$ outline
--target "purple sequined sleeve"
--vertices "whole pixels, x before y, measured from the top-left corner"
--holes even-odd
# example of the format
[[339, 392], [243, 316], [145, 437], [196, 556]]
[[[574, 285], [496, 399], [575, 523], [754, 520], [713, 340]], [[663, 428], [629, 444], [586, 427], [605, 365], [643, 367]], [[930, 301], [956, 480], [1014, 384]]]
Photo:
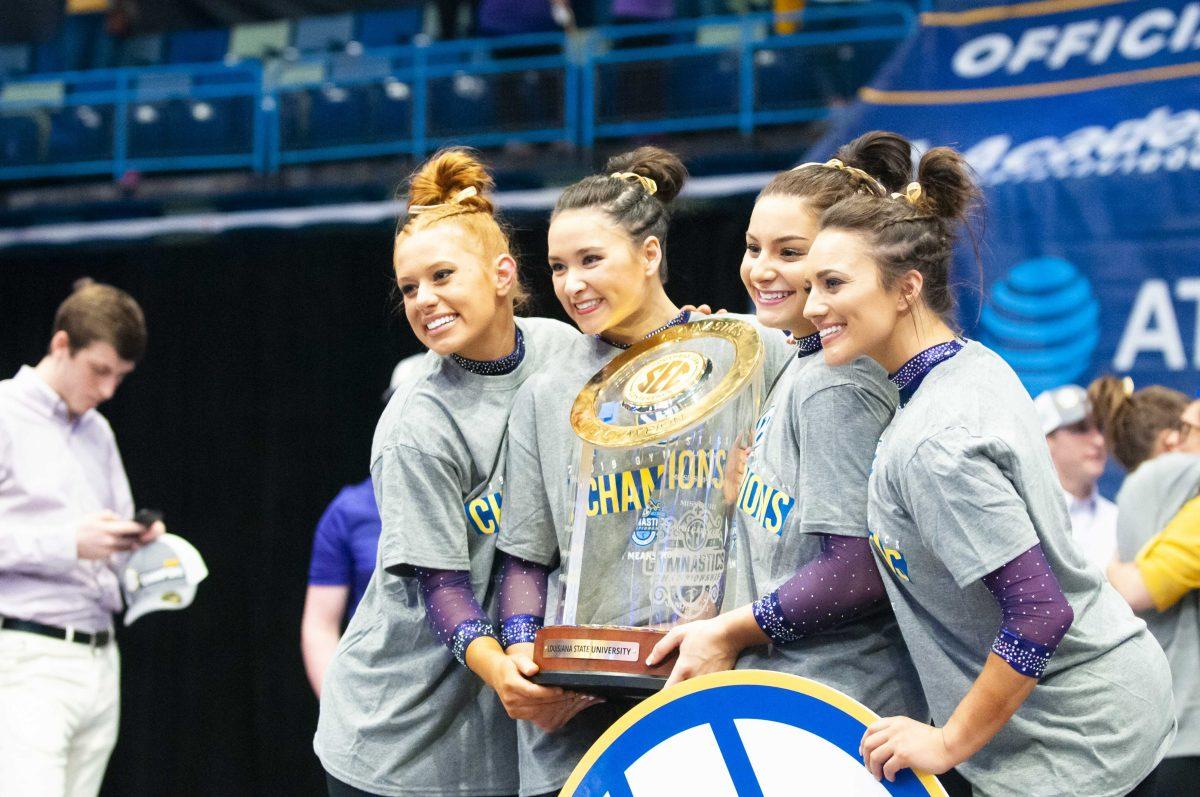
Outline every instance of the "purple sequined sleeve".
[[1003, 614], [1002, 625], [991, 649], [1019, 673], [1034, 678], [1040, 678], [1054, 652], [1074, 620], [1074, 612], [1047, 560], [1041, 545], [1037, 544], [1003, 566], [983, 577], [983, 581], [995, 598]]
[[753, 604], [752, 611], [759, 626], [776, 645], [789, 644], [807, 635], [838, 626], [861, 615], [884, 598], [885, 588], [874, 561], [869, 541], [865, 538], [821, 534], [821, 552], [817, 557], [800, 568], [794, 576], [773, 592], [764, 596]]
[[547, 599], [549, 572], [548, 567], [501, 552], [501, 581], [499, 593], [499, 614], [502, 624], [499, 640], [504, 648], [517, 643], [533, 642], [537, 630], [543, 626]]
[[457, 660], [465, 666], [465, 652], [471, 642], [482, 636], [497, 637], [494, 626], [487, 617], [474, 595], [468, 571], [415, 569], [426, 608], [427, 619], [437, 638], [450, 649]]

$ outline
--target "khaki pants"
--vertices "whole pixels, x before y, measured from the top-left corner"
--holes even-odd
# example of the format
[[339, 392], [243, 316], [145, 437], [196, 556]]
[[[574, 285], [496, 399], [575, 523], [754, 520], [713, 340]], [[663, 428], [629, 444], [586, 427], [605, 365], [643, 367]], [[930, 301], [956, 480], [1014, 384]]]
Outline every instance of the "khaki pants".
[[99, 791], [110, 754], [116, 742], [119, 718], [119, 653], [114, 641], [100, 649], [20, 631], [0, 629], [0, 797], [94, 797]]

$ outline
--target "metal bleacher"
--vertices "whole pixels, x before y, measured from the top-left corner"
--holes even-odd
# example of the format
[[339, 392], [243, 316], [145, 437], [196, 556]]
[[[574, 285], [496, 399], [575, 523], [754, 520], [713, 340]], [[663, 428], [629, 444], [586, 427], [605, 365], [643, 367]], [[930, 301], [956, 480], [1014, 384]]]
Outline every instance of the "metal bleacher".
[[69, 19], [55, 43], [0, 46], [0, 180], [177, 170], [244, 169], [271, 174], [283, 165], [404, 153], [420, 156], [448, 142], [490, 147], [510, 141], [567, 143], [588, 148], [601, 139], [684, 131], [732, 129], [747, 135], [760, 126], [818, 120], [834, 103], [851, 98], [916, 24], [912, 5], [900, 2], [871, 2], [854, 5], [809, 8], [795, 16], [797, 32], [784, 32], [788, 18], [766, 13], [594, 28], [569, 37], [561, 33], [432, 42], [422, 41], [420, 14], [407, 8], [134, 37], [117, 42], [100, 35], [95, 14]]

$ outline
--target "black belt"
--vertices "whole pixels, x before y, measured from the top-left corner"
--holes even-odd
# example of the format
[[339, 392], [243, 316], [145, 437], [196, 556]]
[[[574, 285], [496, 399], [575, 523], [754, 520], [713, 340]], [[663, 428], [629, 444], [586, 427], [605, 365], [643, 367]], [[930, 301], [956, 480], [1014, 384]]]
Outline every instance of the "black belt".
[[0, 618], [0, 628], [10, 630], [25, 632], [83, 644], [96, 648], [102, 647], [108, 644], [112, 637], [112, 633], [107, 630], [97, 632], [93, 634], [72, 629], [65, 629], [36, 622], [11, 618]]

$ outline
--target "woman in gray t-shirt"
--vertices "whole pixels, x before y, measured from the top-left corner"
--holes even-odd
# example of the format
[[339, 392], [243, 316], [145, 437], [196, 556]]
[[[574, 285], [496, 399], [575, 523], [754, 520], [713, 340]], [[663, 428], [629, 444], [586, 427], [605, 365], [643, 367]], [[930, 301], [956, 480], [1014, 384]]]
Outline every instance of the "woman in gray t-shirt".
[[979, 343], [959, 340], [947, 322], [954, 310], [949, 274], [954, 231], [979, 193], [962, 158], [950, 149], [934, 148], [921, 157], [916, 181], [891, 198], [855, 196], [828, 209], [804, 266], [810, 291], [804, 314], [821, 330], [826, 362], [837, 365], [868, 355], [888, 371], [900, 394], [900, 408], [880, 441], [869, 482], [868, 519], [876, 560], [936, 724], [897, 715], [870, 725], [861, 743], [865, 762], [875, 776], [892, 778], [903, 767], [938, 774], [956, 767], [978, 795], [1082, 795], [1112, 797], [1150, 788], [1144, 782], [1174, 738], [1170, 675], [1162, 649], [1071, 540], [1068, 516], [1032, 402], [1010, 367]]
[[[556, 205], [549, 232], [549, 259], [554, 290], [567, 313], [586, 335], [523, 387], [510, 418], [506, 471], [510, 481], [497, 545], [505, 555], [500, 602], [501, 640], [524, 672], [533, 673], [532, 642], [537, 629], [557, 611], [556, 583], [565, 540], [569, 472], [577, 460], [578, 440], [570, 425], [570, 408], [578, 392], [596, 371], [634, 343], [666, 327], [688, 322], [690, 317], [670, 300], [665, 291], [668, 205], [682, 187], [687, 173], [677, 156], [654, 147], [644, 147], [610, 160], [602, 174], [591, 176], [566, 189]], [[519, 723], [521, 795], [557, 792], [587, 749], [632, 703], [616, 700], [588, 709], [563, 724], [559, 714], [547, 720], [517, 702], [504, 701], [511, 713], [533, 721]], [[773, 332], [765, 338], [767, 379], [772, 381], [791, 357], [783, 335]], [[598, 618], [610, 609], [610, 591], [598, 584], [581, 611]]]
[[909, 182], [910, 142], [894, 134], [875, 132], [863, 136], [840, 149], [832, 161], [802, 165], [778, 175], [760, 193], [749, 222], [740, 274], [763, 324], [793, 332], [799, 355], [775, 384], [759, 420], [737, 498], [737, 608], [714, 618], [676, 626], [650, 655], [655, 662], [678, 646], [680, 656], [671, 676], [672, 682], [733, 667], [772, 669], [812, 678], [835, 688], [882, 714], [928, 715], [920, 685], [874, 565], [867, 531], [867, 479], [876, 446], [896, 407], [896, 392], [880, 365], [864, 357], [837, 369], [824, 362], [817, 330], [804, 316], [803, 261], [817, 230], [820, 214], [835, 202], [858, 193], [883, 196]]
[[491, 187], [490, 177], [468, 153], [450, 150], [437, 155], [413, 177], [408, 220], [395, 239], [394, 267], [405, 314], [417, 338], [430, 349], [423, 364], [395, 391], [377, 427], [371, 454], [371, 475], [382, 526], [374, 575], [324, 677], [315, 749], [327, 773], [330, 794], [429, 795], [499, 795], [517, 792], [515, 728], [491, 690], [527, 689], [527, 697], [558, 708], [574, 705], [562, 691], [527, 684], [501, 649], [493, 623], [495, 608], [494, 545], [503, 497], [503, 442], [509, 410], [522, 382], [579, 334], [566, 325], [543, 319], [515, 319], [513, 308], [522, 293], [514, 260], [484, 192]]

